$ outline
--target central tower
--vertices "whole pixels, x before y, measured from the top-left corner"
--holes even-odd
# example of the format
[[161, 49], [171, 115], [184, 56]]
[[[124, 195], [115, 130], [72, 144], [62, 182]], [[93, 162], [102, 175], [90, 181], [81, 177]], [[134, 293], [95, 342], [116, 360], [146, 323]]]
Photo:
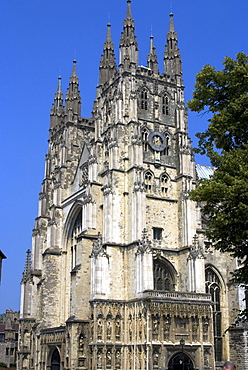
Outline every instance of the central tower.
[[213, 367], [214, 346], [210, 295], [205, 293], [205, 274], [204, 237], [196, 204], [189, 199], [188, 193], [196, 184], [195, 164], [188, 135], [187, 113], [184, 102], [181, 59], [172, 13], [165, 46], [163, 72], [159, 71], [154, 39], [151, 35], [146, 66], [138, 66], [138, 49], [130, 0], [128, 0], [126, 16], [119, 46], [120, 59], [117, 67], [111, 32], [111, 24], [107, 24], [107, 34], [99, 69], [99, 82], [91, 118], [81, 118], [81, 100], [75, 60], [66, 96], [64, 101], [60, 77], [51, 112], [50, 132], [45, 174], [39, 199], [39, 212], [33, 233], [32, 257], [29, 250], [22, 282], [20, 359], [18, 368], [37, 369], [102, 369], [174, 369], [180, 360], [187, 364], [187, 369]]

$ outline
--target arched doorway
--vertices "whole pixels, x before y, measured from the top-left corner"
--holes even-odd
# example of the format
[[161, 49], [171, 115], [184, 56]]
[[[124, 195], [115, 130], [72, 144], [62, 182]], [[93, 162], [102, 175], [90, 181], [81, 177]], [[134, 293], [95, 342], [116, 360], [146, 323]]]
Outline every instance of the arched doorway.
[[51, 362], [51, 370], [60, 370], [60, 355], [58, 349], [55, 349], [52, 355]]
[[193, 364], [190, 358], [185, 354], [181, 352], [172, 357], [169, 362], [168, 366], [168, 370], [194, 370]]

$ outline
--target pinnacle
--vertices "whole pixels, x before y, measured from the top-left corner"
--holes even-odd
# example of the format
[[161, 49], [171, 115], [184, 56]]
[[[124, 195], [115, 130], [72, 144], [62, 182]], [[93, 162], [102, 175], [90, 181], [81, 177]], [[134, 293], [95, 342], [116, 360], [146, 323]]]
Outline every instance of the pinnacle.
[[76, 64], [77, 62], [74, 58], [73, 63], [73, 67], [72, 76], [75, 77], [76, 77]]
[[131, 0], [127, 0], [127, 8], [126, 19], [132, 19], [131, 4]]
[[170, 27], [169, 31], [171, 32], [175, 32], [174, 25], [174, 18], [173, 20], [174, 14], [172, 13], [170, 13]]

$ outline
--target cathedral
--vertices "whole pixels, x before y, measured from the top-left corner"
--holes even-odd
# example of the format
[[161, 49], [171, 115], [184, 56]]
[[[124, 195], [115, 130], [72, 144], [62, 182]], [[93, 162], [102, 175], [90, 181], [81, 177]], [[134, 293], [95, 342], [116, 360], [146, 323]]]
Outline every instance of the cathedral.
[[127, 9], [119, 46], [120, 59], [117, 66], [111, 35], [111, 25], [107, 24], [107, 33], [99, 68], [99, 83], [90, 119], [81, 117], [81, 98], [75, 60], [66, 95], [63, 97], [60, 77], [51, 110], [48, 149], [45, 159], [45, 171], [38, 202], [38, 213], [32, 235], [32, 249], [28, 250], [21, 285], [20, 323], [17, 366], [19, 370], [106, 370], [210, 370], [220, 369], [224, 360], [234, 360], [240, 369], [248, 369], [247, 328], [240, 323], [233, 327], [237, 311], [243, 307], [244, 289], [230, 283], [231, 273], [239, 264], [228, 255], [215, 250], [205, 235], [205, 221], [200, 212], [200, 205], [190, 199], [189, 192], [197, 186], [198, 179], [211, 177], [213, 168], [195, 164], [188, 132], [187, 111], [184, 100], [184, 87], [182, 77], [182, 65], [173, 15], [169, 16], [163, 71], [159, 72], [156, 49], [151, 35], [146, 67], [138, 64], [138, 48], [131, 8], [131, 0], [127, 0]]

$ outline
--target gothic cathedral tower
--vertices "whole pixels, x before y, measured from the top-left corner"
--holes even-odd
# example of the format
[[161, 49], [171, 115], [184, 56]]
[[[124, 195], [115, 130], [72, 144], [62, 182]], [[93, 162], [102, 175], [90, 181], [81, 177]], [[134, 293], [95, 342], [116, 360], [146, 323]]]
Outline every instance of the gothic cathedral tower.
[[[19, 369], [56, 370], [136, 369], [140, 370], [157, 369], [214, 369], [214, 363], [229, 355], [228, 338], [222, 338], [222, 333], [229, 324], [229, 311], [227, 291], [228, 272], [234, 261], [227, 257], [224, 265], [219, 252], [215, 252], [205, 237], [199, 210], [196, 204], [189, 199], [188, 193], [196, 185], [197, 174], [188, 133], [187, 112], [185, 108], [181, 58], [172, 13], [165, 50], [163, 72], [159, 73], [154, 37], [150, 37], [150, 49], [146, 66], [138, 65], [138, 49], [131, 9], [131, 0], [127, 0], [127, 11], [120, 43], [120, 60], [117, 68], [109, 23], [100, 64], [99, 84], [91, 118], [81, 118], [81, 100], [75, 60], [67, 94], [64, 101], [60, 77], [52, 108], [48, 151], [46, 158], [45, 175], [39, 197], [39, 210], [33, 233], [32, 252], [28, 250], [27, 261], [22, 281], [21, 324], [19, 347]], [[198, 166], [198, 176], [203, 167]]]

